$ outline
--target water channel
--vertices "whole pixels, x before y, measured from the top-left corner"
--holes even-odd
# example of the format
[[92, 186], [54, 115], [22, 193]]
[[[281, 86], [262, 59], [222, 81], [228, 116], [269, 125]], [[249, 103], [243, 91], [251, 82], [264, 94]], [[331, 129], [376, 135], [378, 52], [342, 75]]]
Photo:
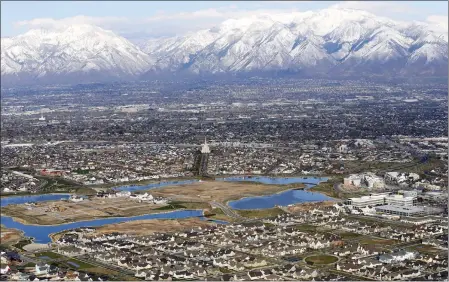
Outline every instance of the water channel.
[[[1, 216], [1, 222], [5, 227], [18, 229], [23, 231], [26, 236], [34, 238], [34, 242], [39, 243], [46, 243], [50, 242], [49, 234], [59, 232], [64, 230], [88, 226], [95, 227], [104, 225], [137, 220], [152, 219], [177, 219], [195, 217], [199, 217], [204, 219], [202, 210], [180, 210], [165, 213], [151, 214], [130, 217], [110, 218], [97, 219], [57, 225], [43, 226], [20, 223], [7, 216]], [[304, 190], [290, 190], [268, 196], [252, 197], [230, 202], [229, 205], [235, 209], [260, 209], [273, 207], [277, 205], [286, 205], [303, 202], [331, 200], [332, 199], [319, 193], [315, 193]], [[217, 178], [218, 181], [253, 181], [268, 184], [283, 184], [306, 183], [307, 189], [317, 184], [322, 181], [326, 181], [326, 178], [302, 178], [298, 177], [286, 178], [256, 177], [230, 177], [226, 178]], [[37, 202], [63, 200], [70, 198], [70, 194], [47, 194], [45, 195], [38, 195], [7, 197], [1, 197], [0, 208], [11, 204], [24, 204], [28, 202]], [[190, 184], [198, 181], [196, 180], [186, 180], [182, 181], [169, 181], [139, 186], [123, 186], [114, 189], [118, 191], [138, 191], [158, 188], [166, 186]], [[222, 224], [226, 224], [226, 222], [217, 220], [216, 223]]]
[[219, 180], [228, 181], [246, 181], [257, 182], [265, 184], [276, 184], [281, 185], [301, 183], [306, 185], [305, 189], [298, 190], [294, 189], [270, 195], [264, 196], [249, 197], [234, 201], [231, 201], [227, 204], [234, 209], [265, 209], [272, 208], [276, 206], [287, 206], [291, 204], [332, 200], [332, 198], [320, 193], [307, 191], [312, 187], [320, 183], [328, 180], [328, 178], [322, 177], [306, 177], [308, 178], [300, 177], [277, 178], [269, 177], [230, 177], [221, 179]]

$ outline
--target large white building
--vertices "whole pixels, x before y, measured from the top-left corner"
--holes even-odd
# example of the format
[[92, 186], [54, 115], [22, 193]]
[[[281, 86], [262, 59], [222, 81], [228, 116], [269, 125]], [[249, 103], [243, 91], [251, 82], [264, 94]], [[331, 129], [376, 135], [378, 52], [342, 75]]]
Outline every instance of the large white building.
[[385, 187], [385, 183], [383, 178], [379, 177], [372, 173], [365, 173], [361, 174], [353, 174], [345, 178], [344, 179], [344, 185], [347, 186], [361, 187], [365, 187], [369, 189], [378, 189], [383, 188]]
[[401, 206], [414, 206], [416, 202], [417, 196], [412, 194], [407, 196], [405, 195], [391, 195], [388, 193], [384, 193], [380, 194], [373, 194], [369, 196], [364, 196], [357, 198], [349, 198], [346, 203], [351, 206], [360, 208], [368, 206], [384, 205]]
[[424, 208], [416, 206], [409, 206], [405, 207], [405, 206], [384, 205], [383, 206], [379, 206], [375, 207], [375, 210], [382, 213], [391, 214], [402, 216], [415, 216], [427, 214]]
[[414, 173], [410, 173], [392, 172], [387, 172], [384, 177], [387, 182], [399, 184], [410, 182], [415, 182], [419, 180], [420, 178], [418, 174]]
[[408, 196], [408, 197], [404, 195], [390, 195], [387, 197], [385, 197], [385, 200], [386, 204], [397, 206], [411, 206], [415, 205], [417, 197], [415, 196]]

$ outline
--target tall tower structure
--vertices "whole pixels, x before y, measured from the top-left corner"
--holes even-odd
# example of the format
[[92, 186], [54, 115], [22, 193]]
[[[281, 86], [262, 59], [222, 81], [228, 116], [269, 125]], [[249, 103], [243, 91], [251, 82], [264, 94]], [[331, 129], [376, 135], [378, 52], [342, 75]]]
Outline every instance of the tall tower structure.
[[208, 146], [207, 141], [205, 137], [205, 141], [201, 148], [202, 149], [197, 151], [195, 157], [193, 171], [194, 169], [194, 174], [198, 176], [206, 176], [207, 174], [208, 163], [210, 151], [209, 144]]

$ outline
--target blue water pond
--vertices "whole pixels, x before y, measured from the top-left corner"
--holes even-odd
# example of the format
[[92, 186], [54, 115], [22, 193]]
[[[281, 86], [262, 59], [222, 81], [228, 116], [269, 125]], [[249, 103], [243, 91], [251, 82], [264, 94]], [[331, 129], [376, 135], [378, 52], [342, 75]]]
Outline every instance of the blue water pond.
[[284, 178], [262, 177], [257, 177], [231, 177], [218, 179], [225, 181], [251, 181], [266, 184], [284, 184], [307, 183], [305, 190], [289, 190], [279, 193], [266, 196], [260, 196], [244, 198], [239, 200], [229, 202], [228, 205], [234, 209], [263, 209], [272, 208], [276, 206], [287, 206], [291, 204], [331, 200], [333, 199], [320, 193], [307, 191], [312, 187], [321, 182], [327, 181], [329, 179], [324, 177], [320, 178], [316, 177], [288, 177]]
[[[50, 243], [49, 234], [59, 232], [64, 230], [85, 227], [95, 227], [104, 225], [137, 220], [152, 219], [177, 219], [193, 217], [198, 217], [204, 220], [209, 220], [203, 216], [203, 212], [200, 210], [182, 210], [164, 213], [143, 215], [130, 217], [97, 219], [58, 225], [47, 226], [43, 226], [24, 224], [14, 221], [11, 217], [5, 216], [1, 216], [1, 223], [8, 228], [15, 228], [23, 231], [26, 236], [34, 238], [36, 243]], [[279, 205], [283, 206], [295, 203], [327, 200], [332, 199], [324, 195], [303, 190], [290, 190], [280, 193], [267, 196], [245, 198], [237, 201], [233, 201], [228, 204], [233, 208], [238, 209], [257, 209], [270, 208]], [[268, 184], [284, 184], [307, 183], [308, 188], [312, 187], [322, 181], [326, 181], [328, 178], [316, 178], [312, 177], [308, 178], [295, 177], [287, 178], [257, 177], [228, 177], [226, 178], [218, 178], [215, 180], [224, 181], [253, 181]], [[0, 206], [3, 207], [12, 204], [23, 204], [29, 202], [37, 202], [63, 200], [69, 198], [70, 194], [49, 194], [45, 195], [34, 195], [28, 196], [6, 197], [1, 198]], [[140, 186], [123, 186], [114, 189], [118, 191], [135, 191], [152, 189], [166, 186], [175, 185], [191, 184], [199, 180], [185, 180], [183, 181], [169, 181]], [[225, 224], [228, 222], [217, 220], [210, 220], [219, 224]]]

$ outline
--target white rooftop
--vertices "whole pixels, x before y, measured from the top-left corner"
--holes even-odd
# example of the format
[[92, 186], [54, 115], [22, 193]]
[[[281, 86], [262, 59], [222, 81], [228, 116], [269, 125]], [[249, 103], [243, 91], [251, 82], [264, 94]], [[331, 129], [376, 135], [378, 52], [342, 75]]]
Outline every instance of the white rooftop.
[[425, 210], [424, 208], [417, 206], [400, 206], [388, 205], [385, 205], [381, 206], [374, 207], [377, 209], [387, 210], [399, 212], [405, 212], [403, 213], [410, 212], [416, 212], [414, 213], [420, 212], [424, 212]]
[[205, 141], [202, 147], [201, 152], [201, 153], [205, 154], [209, 154], [210, 153], [210, 149], [208, 143], [207, 145], [207, 141], [205, 137]]

